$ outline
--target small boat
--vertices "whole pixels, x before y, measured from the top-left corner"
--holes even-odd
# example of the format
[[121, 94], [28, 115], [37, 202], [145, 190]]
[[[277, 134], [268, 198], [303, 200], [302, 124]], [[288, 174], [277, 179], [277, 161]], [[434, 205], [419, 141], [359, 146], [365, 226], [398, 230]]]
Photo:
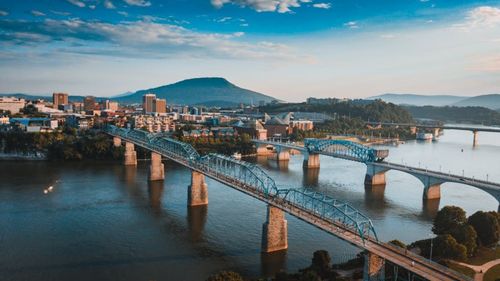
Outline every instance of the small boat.
[[50, 192], [53, 190], [53, 186], [49, 186], [47, 190]]
[[418, 134], [417, 132], [416, 139], [419, 140], [432, 140], [433, 138], [433, 134], [430, 133], [420, 132]]
[[235, 159], [240, 160], [242, 157], [241, 153], [236, 152], [231, 156]]

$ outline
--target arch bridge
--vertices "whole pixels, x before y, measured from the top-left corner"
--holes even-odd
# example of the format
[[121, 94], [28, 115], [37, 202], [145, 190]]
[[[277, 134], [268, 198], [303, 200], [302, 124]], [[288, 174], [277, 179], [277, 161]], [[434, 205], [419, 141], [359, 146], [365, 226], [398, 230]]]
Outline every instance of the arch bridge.
[[385, 158], [388, 157], [389, 151], [385, 149], [377, 149], [351, 141], [343, 140], [317, 139], [309, 138], [304, 140], [303, 145], [264, 140], [253, 140], [257, 147], [257, 153], [263, 155], [268, 153], [267, 146], [272, 146], [276, 151], [276, 157], [278, 161], [285, 161], [289, 160], [289, 150], [299, 150], [304, 156], [304, 167], [310, 169], [316, 169], [320, 167], [319, 154], [363, 163], [367, 166], [365, 178], [365, 185], [369, 188], [386, 185], [386, 178], [385, 173], [390, 170], [398, 170], [413, 175], [422, 182], [424, 186], [423, 195], [423, 200], [435, 199], [439, 199], [441, 196], [440, 188], [442, 183], [451, 182], [468, 185], [483, 190], [495, 198], [499, 203], [498, 209], [500, 212], [500, 183], [480, 180], [465, 176], [402, 165], [385, 161]]
[[365, 251], [365, 273], [364, 280], [384, 280], [385, 260], [407, 270], [409, 281], [416, 276], [430, 280], [469, 280], [471, 279], [447, 268], [414, 254], [379, 241], [375, 229], [371, 220], [349, 204], [317, 192], [308, 189], [278, 188], [274, 180], [257, 165], [234, 159], [230, 157], [218, 154], [209, 154], [201, 157], [191, 145], [173, 139], [139, 130], [127, 130], [108, 125], [104, 131], [113, 137], [114, 146], [118, 146], [125, 141], [125, 165], [137, 165], [135, 144], [151, 151], [151, 160], [149, 176], [150, 181], [164, 180], [164, 167], [161, 162], [163, 157], [178, 163], [192, 170], [191, 184], [188, 188], [188, 206], [208, 205], [208, 189], [205, 180], [206, 176], [255, 198], [267, 204], [267, 219], [263, 225], [262, 246], [262, 252], [272, 252], [288, 249], [286, 212], [347, 242]]

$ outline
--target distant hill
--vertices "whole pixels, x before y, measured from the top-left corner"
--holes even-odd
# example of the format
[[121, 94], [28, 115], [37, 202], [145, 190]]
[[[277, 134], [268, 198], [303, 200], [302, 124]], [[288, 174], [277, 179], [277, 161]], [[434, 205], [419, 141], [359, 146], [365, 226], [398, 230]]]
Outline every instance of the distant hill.
[[456, 106], [464, 107], [467, 106], [477, 106], [484, 107], [495, 110], [500, 109], [500, 94], [491, 94], [487, 95], [482, 95], [474, 97], [471, 97], [457, 102], [452, 105]]
[[248, 104], [252, 103], [257, 104], [261, 101], [270, 102], [276, 98], [256, 92], [238, 87], [225, 79], [215, 77], [213, 78], [197, 78], [184, 80], [173, 84], [138, 91], [132, 94], [124, 96], [118, 96], [111, 98], [122, 103], [138, 103], [142, 102], [142, 96], [147, 93], [154, 93], [157, 97], [166, 99], [168, 104], [203, 105], [214, 105], [225, 106], [229, 104], [237, 104], [241, 103]]
[[384, 95], [375, 96], [367, 99], [379, 99], [396, 104], [405, 105], [411, 105], [422, 106], [426, 105], [439, 106], [445, 106], [454, 104], [470, 97], [465, 97], [449, 95], [435, 95], [429, 96], [425, 95], [405, 94], [382, 94]]

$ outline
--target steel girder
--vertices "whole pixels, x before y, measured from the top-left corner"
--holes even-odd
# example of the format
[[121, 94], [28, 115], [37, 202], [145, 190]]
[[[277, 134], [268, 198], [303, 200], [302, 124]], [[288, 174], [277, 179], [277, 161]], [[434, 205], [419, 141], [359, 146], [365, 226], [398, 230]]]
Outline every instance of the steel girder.
[[304, 140], [304, 145], [310, 153], [330, 153], [354, 158], [361, 162], [373, 162], [377, 160], [376, 154], [376, 150], [361, 144], [350, 141], [344, 140], [339, 140], [317, 139], [308, 138]]
[[[107, 126], [105, 131], [112, 135], [120, 137], [124, 140], [131, 140], [147, 149], [159, 152], [164, 155], [183, 162], [188, 161], [187, 165], [192, 168], [207, 172], [226, 181], [237, 183], [263, 195], [277, 203], [283, 202], [301, 209], [312, 215], [316, 216], [333, 223], [339, 223], [357, 233], [364, 241], [369, 237], [378, 240], [376, 232], [370, 219], [349, 204], [309, 189], [298, 189], [288, 188], [278, 189], [274, 180], [263, 170], [257, 165], [218, 154], [211, 154], [201, 157], [193, 147], [186, 143], [156, 134], [152, 134], [141, 130], [129, 130], [118, 128], [114, 126]], [[351, 155], [363, 155], [366, 151], [366, 147], [349, 142], [341, 141], [351, 151], [355, 151]], [[308, 144], [306, 139], [306, 148], [321, 149], [332, 145], [331, 143], [317, 140]]]
[[310, 189], [280, 189], [278, 196], [288, 203], [309, 211], [312, 214], [328, 221], [339, 223], [351, 229], [361, 237], [364, 242], [366, 238], [371, 237], [378, 240], [376, 232], [370, 219], [349, 204], [326, 195], [314, 191]]

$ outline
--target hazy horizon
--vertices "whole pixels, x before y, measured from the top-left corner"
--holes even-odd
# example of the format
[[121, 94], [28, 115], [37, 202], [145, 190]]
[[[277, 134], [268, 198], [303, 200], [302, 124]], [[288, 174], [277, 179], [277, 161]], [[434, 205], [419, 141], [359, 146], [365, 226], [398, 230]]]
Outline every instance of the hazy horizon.
[[169, 84], [196, 77], [223, 77], [238, 86], [288, 101], [302, 101], [309, 97], [365, 98], [390, 93], [402, 94], [472, 96], [500, 93], [500, 1], [466, 1], [437, 0], [389, 1], [293, 0], [181, 0], [177, 1], [141, 0], [106, 0], [12, 1], [0, 0], [0, 93], [50, 94], [54, 92], [67, 92], [71, 95], [91, 95], [108, 97]]

